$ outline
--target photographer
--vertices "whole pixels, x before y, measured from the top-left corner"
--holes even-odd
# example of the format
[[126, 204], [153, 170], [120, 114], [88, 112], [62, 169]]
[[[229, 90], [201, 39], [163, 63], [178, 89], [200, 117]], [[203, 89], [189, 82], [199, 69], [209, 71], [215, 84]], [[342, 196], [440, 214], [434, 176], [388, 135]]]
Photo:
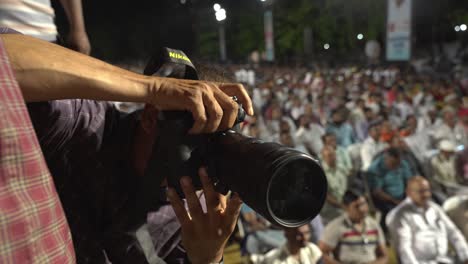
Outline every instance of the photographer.
[[[114, 264], [126, 259], [126, 254], [132, 252], [131, 242], [135, 239], [127, 234], [146, 221], [146, 211], [138, 211], [139, 206], [136, 193], [144, 175], [145, 167], [150, 156], [155, 136], [155, 117], [158, 110], [186, 110], [191, 112], [194, 120], [190, 133], [208, 133], [232, 127], [237, 117], [238, 105], [230, 96], [236, 96], [249, 114], [253, 114], [250, 98], [242, 86], [234, 84], [220, 84], [205, 82], [144, 76], [123, 70], [92, 58], [40, 40], [16, 34], [2, 34], [1, 38], [13, 71], [26, 102], [34, 102], [27, 107], [62, 204], [71, 230], [78, 263], [104, 263], [103, 249]], [[181, 225], [183, 244], [192, 263], [204, 263], [219, 262], [222, 257], [223, 248], [234, 227], [241, 203], [237, 197], [227, 202], [224, 196], [215, 193], [205, 171], [200, 172], [208, 212], [202, 211], [193, 186], [188, 178], [182, 178], [181, 185], [187, 200], [190, 216], [186, 211], [181, 201], [171, 188], [168, 195]], [[119, 112], [109, 103], [84, 99], [143, 102], [148, 104], [143, 112], [126, 115]], [[10, 245], [14, 240], [0, 236], [0, 249], [5, 248], [13, 255], [18, 249]], [[13, 217], [1, 215], [2, 229], [8, 230]], [[2, 191], [14, 188], [1, 182]], [[55, 215], [62, 212], [59, 206], [50, 215]], [[21, 259], [34, 261], [34, 256], [26, 256]], [[26, 246], [36, 247], [30, 238]], [[37, 223], [35, 227], [23, 227], [41, 230]], [[82, 98], [78, 100], [58, 100], [70, 98]], [[62, 224], [62, 233], [69, 233]], [[69, 247], [67, 255], [74, 255]], [[50, 181], [45, 172], [42, 177]]]

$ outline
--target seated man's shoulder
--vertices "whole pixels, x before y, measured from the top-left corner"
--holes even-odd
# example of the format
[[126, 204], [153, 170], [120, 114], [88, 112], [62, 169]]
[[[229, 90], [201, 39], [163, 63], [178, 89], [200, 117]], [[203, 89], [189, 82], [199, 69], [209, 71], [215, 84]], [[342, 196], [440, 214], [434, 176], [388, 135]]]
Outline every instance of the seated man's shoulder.
[[387, 225], [391, 225], [395, 223], [397, 221], [403, 220], [407, 215], [413, 212], [413, 207], [410, 203], [402, 202], [390, 211], [386, 217], [386, 223]]
[[410, 169], [410, 165], [409, 161], [405, 160], [406, 159], [401, 159], [401, 163], [400, 164], [402, 165], [399, 165], [405, 169]]
[[442, 207], [438, 204], [432, 201], [427, 202], [429, 203], [429, 207], [432, 208], [437, 211], [437, 212], [442, 214], [446, 214], [446, 213]]
[[345, 221], [345, 216], [343, 215], [337, 217], [331, 221], [326, 225], [324, 233], [325, 232], [329, 232], [331, 231], [336, 232], [341, 229], [341, 227], [345, 226], [346, 222]]
[[317, 257], [319, 257], [323, 254], [322, 253], [320, 249], [316, 244], [310, 242], [307, 244], [307, 248], [311, 253], [311, 254]]
[[377, 220], [374, 220], [376, 219], [372, 217], [368, 215], [369, 216], [366, 216], [365, 220], [370, 227], [372, 228], [380, 226], [380, 225]]

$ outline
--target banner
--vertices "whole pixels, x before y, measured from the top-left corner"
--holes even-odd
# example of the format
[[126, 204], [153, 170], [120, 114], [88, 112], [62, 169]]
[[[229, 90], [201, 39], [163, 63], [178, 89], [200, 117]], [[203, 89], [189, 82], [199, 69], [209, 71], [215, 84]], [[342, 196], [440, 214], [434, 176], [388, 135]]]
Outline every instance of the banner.
[[408, 61], [411, 56], [411, 28], [412, 0], [388, 0], [387, 25], [386, 50], [386, 58], [390, 61]]
[[266, 10], [264, 14], [264, 27], [266, 55], [266, 60], [269, 61], [274, 61], [275, 56], [274, 47], [274, 42], [273, 21], [273, 15], [272, 10]]

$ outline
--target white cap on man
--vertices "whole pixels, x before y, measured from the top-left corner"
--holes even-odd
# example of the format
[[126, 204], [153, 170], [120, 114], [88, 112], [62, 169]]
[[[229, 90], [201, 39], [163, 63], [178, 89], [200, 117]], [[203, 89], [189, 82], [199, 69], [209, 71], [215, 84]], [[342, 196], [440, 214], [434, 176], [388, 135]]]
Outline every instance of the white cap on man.
[[439, 144], [439, 150], [447, 152], [455, 152], [456, 145], [455, 147], [455, 145], [452, 141], [448, 140], [442, 140]]

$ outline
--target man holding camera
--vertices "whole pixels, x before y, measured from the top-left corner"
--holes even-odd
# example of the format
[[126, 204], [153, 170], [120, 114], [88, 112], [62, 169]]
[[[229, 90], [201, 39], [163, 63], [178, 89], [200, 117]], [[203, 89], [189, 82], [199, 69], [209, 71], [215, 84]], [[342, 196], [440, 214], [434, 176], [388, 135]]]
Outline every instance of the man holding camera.
[[[105, 261], [103, 249], [113, 263], [124, 262], [136, 247], [134, 237], [128, 235], [146, 220], [146, 211], [138, 211], [139, 202], [136, 198], [154, 142], [156, 113], [160, 110], [186, 110], [191, 112], [194, 120], [190, 133], [209, 133], [230, 128], [237, 118], [238, 104], [229, 96], [236, 96], [249, 114], [253, 114], [251, 100], [241, 85], [224, 84], [143, 76], [117, 68], [105, 63], [46, 42], [17, 34], [2, 34], [1, 39], [11, 65], [26, 102], [35, 102], [28, 105], [29, 113], [66, 214], [72, 233], [78, 263], [101, 263]], [[186, 211], [183, 202], [171, 188], [167, 194], [181, 225], [182, 241], [191, 263], [212, 263], [221, 261], [224, 246], [234, 227], [240, 209], [241, 201], [235, 197], [227, 201], [225, 197], [215, 192], [206, 172], [202, 170], [200, 176], [206, 200], [206, 213], [201, 209], [201, 205], [189, 178], [182, 178], [181, 184], [190, 214]], [[143, 112], [124, 115], [108, 103], [84, 99], [144, 102], [148, 104]], [[0, 251], [8, 264], [11, 256], [19, 252], [10, 238], [0, 235]], [[1, 229], [10, 230], [14, 217], [1, 213]], [[35, 259], [29, 255], [37, 245], [30, 238], [26, 247], [32, 248], [22, 259]], [[9, 190], [14, 187], [8, 185], [12, 180], [0, 184], [1, 190]], [[82, 98], [78, 100], [58, 100], [70, 98]], [[154, 209], [161, 204], [155, 200]], [[68, 232], [66, 227], [62, 225], [64, 234]], [[41, 176], [47, 179], [48, 173]], [[62, 212], [60, 207], [53, 209]]]

